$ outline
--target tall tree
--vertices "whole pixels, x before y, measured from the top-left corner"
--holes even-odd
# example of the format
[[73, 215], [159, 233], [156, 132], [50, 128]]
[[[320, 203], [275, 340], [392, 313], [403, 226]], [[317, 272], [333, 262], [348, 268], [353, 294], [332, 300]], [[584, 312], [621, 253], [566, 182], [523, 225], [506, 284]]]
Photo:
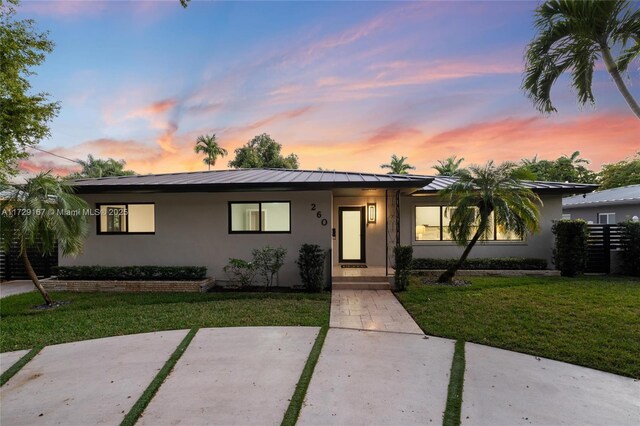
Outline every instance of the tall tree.
[[75, 255], [81, 251], [88, 228], [87, 218], [82, 211], [89, 208], [85, 201], [73, 194], [72, 188], [66, 183], [47, 172], [28, 179], [25, 185], [3, 186], [4, 192], [9, 195], [0, 203], [0, 244], [8, 252], [14, 238], [18, 238], [21, 257], [28, 275], [41, 294], [46, 304], [52, 305], [53, 301], [38, 279], [27, 254], [28, 248], [36, 248], [41, 252], [47, 254], [52, 253], [57, 245], [63, 255]]
[[469, 255], [476, 243], [484, 236], [492, 233], [494, 224], [502, 230], [522, 238], [538, 229], [540, 212], [539, 207], [542, 203], [539, 197], [529, 189], [524, 187], [521, 182], [521, 171], [515, 163], [506, 162], [496, 166], [490, 160], [485, 166], [473, 166], [459, 171], [456, 182], [440, 192], [440, 197], [449, 205], [448, 212], [450, 216], [449, 228], [452, 239], [461, 246], [466, 246], [459, 260], [449, 268], [439, 277], [438, 282], [450, 283]]
[[461, 165], [464, 160], [464, 156], [457, 160], [457, 155], [452, 155], [454, 156], [449, 157], [444, 160], [437, 160], [438, 164], [432, 166], [438, 173], [439, 176], [456, 176], [461, 169]]
[[235, 150], [235, 159], [229, 162], [229, 166], [235, 168], [274, 168], [299, 169], [298, 159], [298, 155], [292, 154], [285, 157], [281, 154], [282, 145], [278, 143], [267, 134], [263, 133], [255, 137], [245, 145]]
[[29, 19], [17, 20], [15, 8], [18, 4], [17, 0], [0, 1], [0, 182], [6, 182], [10, 176], [16, 175], [18, 168], [18, 160], [29, 157], [26, 148], [35, 145], [50, 134], [48, 123], [58, 114], [59, 103], [49, 101], [49, 94], [44, 92], [32, 93], [29, 77], [35, 74], [33, 69], [44, 62], [45, 56], [53, 50], [54, 44], [48, 38], [48, 33], [36, 31], [34, 20]]
[[389, 169], [388, 174], [408, 174], [408, 170], [413, 170], [417, 168], [405, 162], [409, 158], [404, 156], [399, 157], [395, 154], [392, 154], [390, 163], [382, 164], [379, 166], [383, 169]]
[[530, 172], [530, 180], [536, 180], [558, 182], [589, 183], [595, 183], [597, 179], [597, 174], [584, 165], [590, 164], [589, 160], [580, 157], [580, 151], [575, 151], [569, 156], [563, 155], [555, 160], [539, 160], [536, 156], [531, 159], [522, 159], [520, 168], [522, 172]]
[[600, 189], [602, 190], [631, 185], [635, 185], [640, 184], [640, 151], [632, 158], [623, 160], [615, 163], [603, 165], [599, 177]]
[[196, 144], [194, 148], [195, 153], [203, 153], [207, 156], [203, 160], [204, 164], [208, 165], [208, 170], [211, 171], [211, 166], [215, 166], [216, 161], [218, 157], [223, 157], [228, 154], [227, 150], [219, 146], [216, 139], [216, 134], [210, 135], [202, 135], [197, 138]]
[[95, 158], [93, 155], [89, 154], [86, 160], [76, 160], [82, 167], [82, 171], [71, 174], [66, 178], [72, 179], [87, 178], [97, 178], [117, 176], [127, 176], [137, 174], [133, 171], [124, 169], [126, 162], [125, 160], [116, 160], [112, 158], [104, 159]]
[[[537, 30], [537, 35], [527, 48], [525, 73], [523, 81], [523, 89], [541, 112], [556, 112], [551, 100], [551, 88], [561, 74], [567, 71], [571, 73], [573, 87], [577, 92], [579, 104], [596, 103], [592, 91], [592, 83], [595, 64], [601, 58], [619, 90], [635, 115], [640, 119], [640, 106], [628, 89], [622, 76], [626, 72], [631, 61], [640, 54], [640, 9], [635, 10], [627, 0], [613, 0], [609, 1], [593, 0], [550, 0], [543, 3], [536, 10], [535, 26]], [[612, 51], [619, 52], [618, 57], [614, 58]]]

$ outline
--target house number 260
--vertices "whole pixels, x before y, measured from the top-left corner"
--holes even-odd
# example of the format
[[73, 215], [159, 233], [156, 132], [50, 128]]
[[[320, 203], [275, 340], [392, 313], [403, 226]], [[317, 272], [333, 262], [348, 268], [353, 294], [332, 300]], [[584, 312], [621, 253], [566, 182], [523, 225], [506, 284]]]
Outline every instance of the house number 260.
[[320, 219], [322, 220], [320, 221], [322, 226], [326, 226], [328, 223], [327, 219], [326, 218], [322, 218], [322, 212], [318, 210], [315, 203], [311, 203], [311, 211], [316, 211], [316, 216], [319, 220]]

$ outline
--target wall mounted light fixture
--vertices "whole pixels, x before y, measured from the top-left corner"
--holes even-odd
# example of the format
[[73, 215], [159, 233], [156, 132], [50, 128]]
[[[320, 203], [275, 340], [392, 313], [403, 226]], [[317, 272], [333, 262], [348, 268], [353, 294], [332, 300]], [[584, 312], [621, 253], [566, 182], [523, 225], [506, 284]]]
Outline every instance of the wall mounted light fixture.
[[368, 203], [367, 206], [367, 223], [375, 223], [377, 218], [377, 211], [376, 204], [374, 203]]

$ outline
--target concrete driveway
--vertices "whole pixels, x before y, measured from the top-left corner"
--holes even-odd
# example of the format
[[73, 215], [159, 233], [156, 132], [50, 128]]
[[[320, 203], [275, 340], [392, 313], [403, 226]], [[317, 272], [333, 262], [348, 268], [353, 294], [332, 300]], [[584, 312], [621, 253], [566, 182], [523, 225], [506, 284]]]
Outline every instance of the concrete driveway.
[[0, 283], [0, 299], [11, 295], [20, 294], [29, 292], [37, 290], [35, 286], [31, 280], [16, 280]]

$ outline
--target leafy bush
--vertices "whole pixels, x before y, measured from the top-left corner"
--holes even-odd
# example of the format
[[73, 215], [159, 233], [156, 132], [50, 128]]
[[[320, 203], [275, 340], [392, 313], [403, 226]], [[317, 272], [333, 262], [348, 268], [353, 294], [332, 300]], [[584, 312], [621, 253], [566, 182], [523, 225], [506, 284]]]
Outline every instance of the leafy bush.
[[554, 223], [552, 230], [556, 237], [554, 253], [554, 262], [557, 269], [561, 271], [561, 275], [572, 277], [582, 273], [586, 270], [588, 251], [588, 240], [589, 230], [587, 224], [584, 220], [561, 220]]
[[54, 270], [59, 280], [108, 280], [131, 281], [193, 281], [206, 279], [207, 267], [185, 266], [126, 266], [122, 267], [102, 266], [58, 266]]
[[640, 222], [627, 221], [619, 224], [621, 228], [622, 261], [625, 273], [635, 276], [640, 276]]
[[254, 249], [252, 252], [253, 258], [253, 263], [257, 272], [262, 278], [267, 288], [271, 287], [274, 277], [284, 264], [284, 260], [286, 256], [287, 250], [281, 247], [273, 248], [269, 246], [258, 249]]
[[232, 282], [236, 283], [242, 287], [251, 285], [255, 276], [256, 271], [253, 263], [242, 259], [230, 258], [228, 264], [223, 268], [224, 272], [228, 275]]
[[413, 257], [413, 250], [412, 246], [405, 246], [399, 245], [394, 247], [395, 269], [395, 289], [398, 291], [403, 291], [407, 288]]
[[299, 268], [300, 276], [306, 290], [312, 292], [317, 292], [321, 290], [324, 282], [325, 253], [318, 244], [303, 244], [299, 251], [299, 256], [296, 262]]
[[[468, 270], [542, 270], [547, 269], [547, 262], [545, 259], [531, 258], [468, 258], [463, 264], [461, 269]], [[459, 259], [446, 259], [424, 258], [418, 258], [413, 260], [412, 267], [415, 270], [435, 270], [446, 269], [456, 263]]]

